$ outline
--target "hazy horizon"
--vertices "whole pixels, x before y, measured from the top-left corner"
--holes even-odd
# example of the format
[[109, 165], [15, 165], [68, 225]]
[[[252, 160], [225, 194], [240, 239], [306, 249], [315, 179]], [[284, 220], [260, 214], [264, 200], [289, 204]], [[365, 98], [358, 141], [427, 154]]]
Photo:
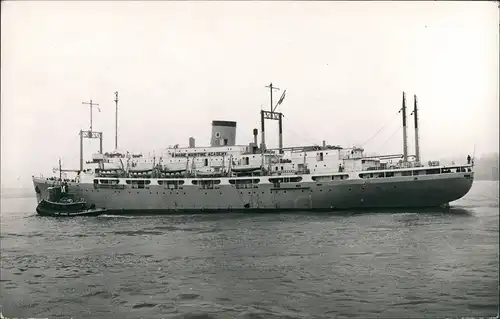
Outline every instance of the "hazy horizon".
[[[387, 127], [363, 146], [367, 153], [402, 153], [402, 130], [393, 135], [401, 124], [400, 108], [403, 91], [407, 92], [409, 153], [414, 154], [413, 116], [413, 93], [418, 95], [421, 152], [424, 160], [465, 156], [475, 151], [476, 156], [498, 152], [499, 66], [499, 10], [496, 2], [213, 2], [23, 2], [3, 1], [1, 5], [1, 60], [1, 186], [29, 187], [31, 175], [51, 172], [61, 156], [65, 167], [78, 167], [79, 149], [79, 129], [89, 129], [89, 108], [81, 103], [90, 99], [99, 104], [101, 112], [93, 110], [93, 129], [104, 133], [104, 151], [113, 151], [115, 118], [114, 92], [119, 90], [119, 148], [148, 153], [176, 144], [187, 145], [189, 136], [195, 137], [197, 146], [208, 146], [212, 120], [233, 120], [238, 122], [237, 144], [246, 144], [252, 140], [252, 128], [258, 128], [260, 142], [259, 109], [269, 109], [269, 91], [264, 87], [271, 82], [283, 90], [275, 95], [275, 103], [285, 88], [288, 94], [279, 110], [284, 113], [284, 145], [319, 144], [324, 140], [329, 144], [347, 147], [365, 142], [387, 123]], [[277, 124], [267, 121], [266, 128], [268, 146], [277, 147]], [[86, 157], [98, 149], [98, 140], [84, 145]]]

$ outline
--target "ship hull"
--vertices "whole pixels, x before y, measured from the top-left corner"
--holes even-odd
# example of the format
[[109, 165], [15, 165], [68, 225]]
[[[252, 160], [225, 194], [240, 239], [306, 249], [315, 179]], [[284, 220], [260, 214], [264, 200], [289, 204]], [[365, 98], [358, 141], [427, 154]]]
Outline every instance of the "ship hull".
[[70, 217], [93, 216], [98, 216], [103, 214], [107, 211], [104, 209], [86, 209], [86, 203], [81, 203], [63, 204], [56, 202], [52, 202], [45, 200], [41, 200], [36, 208], [36, 212], [41, 216], [54, 217]]
[[[423, 208], [443, 206], [461, 198], [469, 192], [473, 183], [473, 171], [424, 176], [414, 176], [364, 180], [360, 179], [322, 182], [307, 182], [291, 183], [277, 187], [272, 184], [252, 185], [248, 188], [237, 188], [233, 185], [221, 185], [207, 190], [193, 184], [177, 189], [169, 189], [159, 185], [152, 185], [147, 188], [99, 188], [90, 183], [70, 183], [68, 189], [84, 199], [87, 203], [106, 208], [108, 212], [119, 213], [159, 213], [208, 212], [271, 211], [318, 211], [358, 209]], [[37, 195], [39, 200], [46, 197], [48, 187], [54, 185], [52, 181], [34, 178], [34, 186], [38, 190]]]

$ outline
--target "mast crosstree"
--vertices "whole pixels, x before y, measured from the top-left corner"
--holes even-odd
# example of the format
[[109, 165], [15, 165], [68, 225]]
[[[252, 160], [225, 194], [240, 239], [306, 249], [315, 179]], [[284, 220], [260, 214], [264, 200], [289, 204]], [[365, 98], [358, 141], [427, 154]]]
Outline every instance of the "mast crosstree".
[[262, 153], [265, 149], [265, 127], [264, 122], [266, 119], [273, 120], [279, 120], [279, 153], [282, 154], [283, 152], [283, 127], [282, 122], [283, 114], [280, 112], [275, 112], [276, 108], [282, 103], [285, 97], [286, 90], [284, 91], [276, 105], [273, 108], [273, 90], [280, 90], [279, 88], [275, 87], [271, 84], [265, 87], [270, 89], [270, 110], [272, 111], [267, 111], [261, 110], [261, 132], [262, 146], [261, 144]]
[[89, 105], [90, 111], [90, 131], [92, 131], [92, 110], [93, 106], [97, 107], [97, 108], [100, 113], [100, 110], [98, 106], [100, 105], [96, 103], [93, 103], [92, 99], [88, 102], [82, 102], [82, 104], [86, 104]]

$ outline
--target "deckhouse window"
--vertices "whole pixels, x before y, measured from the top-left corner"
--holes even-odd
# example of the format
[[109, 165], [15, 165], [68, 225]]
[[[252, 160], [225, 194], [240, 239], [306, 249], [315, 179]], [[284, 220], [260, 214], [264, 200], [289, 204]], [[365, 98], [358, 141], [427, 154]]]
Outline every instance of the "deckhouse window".
[[436, 169], [427, 169], [426, 172], [427, 175], [435, 174], [439, 174], [440, 173], [440, 169], [438, 168]]
[[220, 180], [206, 179], [202, 179], [198, 180], [192, 180], [192, 184], [194, 185], [198, 185], [203, 189], [213, 189], [215, 185], [219, 185], [221, 182]]
[[133, 188], [150, 188], [146, 185], [148, 185], [152, 182], [149, 180], [126, 180], [126, 184], [132, 185], [130, 186]]
[[273, 183], [278, 182], [283, 183], [287, 183], [300, 182], [302, 179], [302, 177], [298, 176], [294, 177], [283, 177], [269, 178], [269, 182]]
[[119, 183], [119, 180], [117, 179], [101, 179], [98, 181], [102, 184], [111, 184], [115, 185]]
[[230, 179], [229, 182], [230, 184], [236, 186], [234, 187], [238, 189], [249, 188], [253, 188], [256, 183], [257, 185], [260, 181], [260, 179]]
[[[342, 180], [350, 178], [348, 174], [340, 174], [338, 175], [328, 175], [314, 176], [312, 177], [313, 181], [319, 182], [335, 180]], [[360, 176], [361, 178], [361, 173]]]
[[158, 184], [160, 185], [164, 185], [164, 188], [167, 189], [177, 189], [182, 188], [181, 186], [185, 184], [184, 180], [158, 180]]

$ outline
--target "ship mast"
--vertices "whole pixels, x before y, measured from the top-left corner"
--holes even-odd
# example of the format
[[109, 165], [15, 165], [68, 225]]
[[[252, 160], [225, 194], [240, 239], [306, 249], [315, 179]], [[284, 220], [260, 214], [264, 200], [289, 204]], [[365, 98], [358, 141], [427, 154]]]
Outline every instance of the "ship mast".
[[119, 149], [118, 148], [118, 127], [117, 129], [118, 123], [118, 91], [117, 91], [113, 94], [115, 94], [115, 100], [114, 100], [116, 105], [115, 114], [115, 150]]
[[265, 119], [278, 120], [279, 122], [279, 153], [282, 154], [283, 152], [283, 127], [282, 122], [283, 114], [280, 112], [275, 112], [276, 108], [280, 105], [285, 97], [286, 89], [283, 93], [276, 105], [273, 108], [273, 90], [281, 90], [276, 87], [275, 88], [271, 82], [270, 85], [265, 87], [270, 89], [270, 111], [261, 110], [261, 135], [262, 140], [261, 151], [263, 153], [265, 149], [265, 127], [264, 123]]
[[[265, 149], [265, 128], [264, 121], [265, 119], [263, 111], [261, 109], [261, 137], [262, 143], [261, 148], [263, 152]], [[270, 113], [273, 113], [273, 90], [280, 90], [280, 89], [276, 87], [275, 88], [271, 82], [270, 85], [266, 86], [266, 88], [269, 88], [270, 92]]]
[[272, 113], [273, 111], [273, 90], [275, 90], [279, 91], [280, 89], [276, 87], [275, 88], [271, 82], [270, 85], [269, 85], [265, 87], [270, 89], [270, 109]]
[[92, 129], [92, 107], [95, 105], [100, 113], [99, 104], [95, 103], [91, 100], [88, 102], [82, 102], [82, 104], [88, 104], [90, 109], [90, 130], [86, 131], [82, 130], [81, 129], [79, 133], [80, 139], [80, 167], [79, 171], [83, 171], [83, 140], [84, 138], [93, 139], [99, 139], [100, 141], [100, 146], [99, 153], [102, 154], [103, 152], [103, 144], [102, 146], [103, 141], [102, 132], [93, 132]]
[[62, 168], [61, 159], [59, 158], [59, 180], [62, 181]]
[[403, 130], [403, 162], [406, 163], [408, 159], [407, 131], [406, 114], [406, 96], [405, 92], [403, 92], [402, 109]]
[[82, 104], [88, 104], [90, 109], [90, 132], [92, 132], [92, 107], [95, 106], [98, 108], [98, 109], [100, 113], [100, 110], [98, 106], [100, 105], [96, 103], [91, 102], [93, 101], [91, 99], [90, 102], [82, 102]]
[[412, 115], [414, 116], [414, 120], [415, 138], [415, 159], [417, 163], [420, 163], [420, 156], [419, 137], [418, 118], [417, 100], [417, 96], [415, 94], [414, 96], [414, 108], [411, 114]]

